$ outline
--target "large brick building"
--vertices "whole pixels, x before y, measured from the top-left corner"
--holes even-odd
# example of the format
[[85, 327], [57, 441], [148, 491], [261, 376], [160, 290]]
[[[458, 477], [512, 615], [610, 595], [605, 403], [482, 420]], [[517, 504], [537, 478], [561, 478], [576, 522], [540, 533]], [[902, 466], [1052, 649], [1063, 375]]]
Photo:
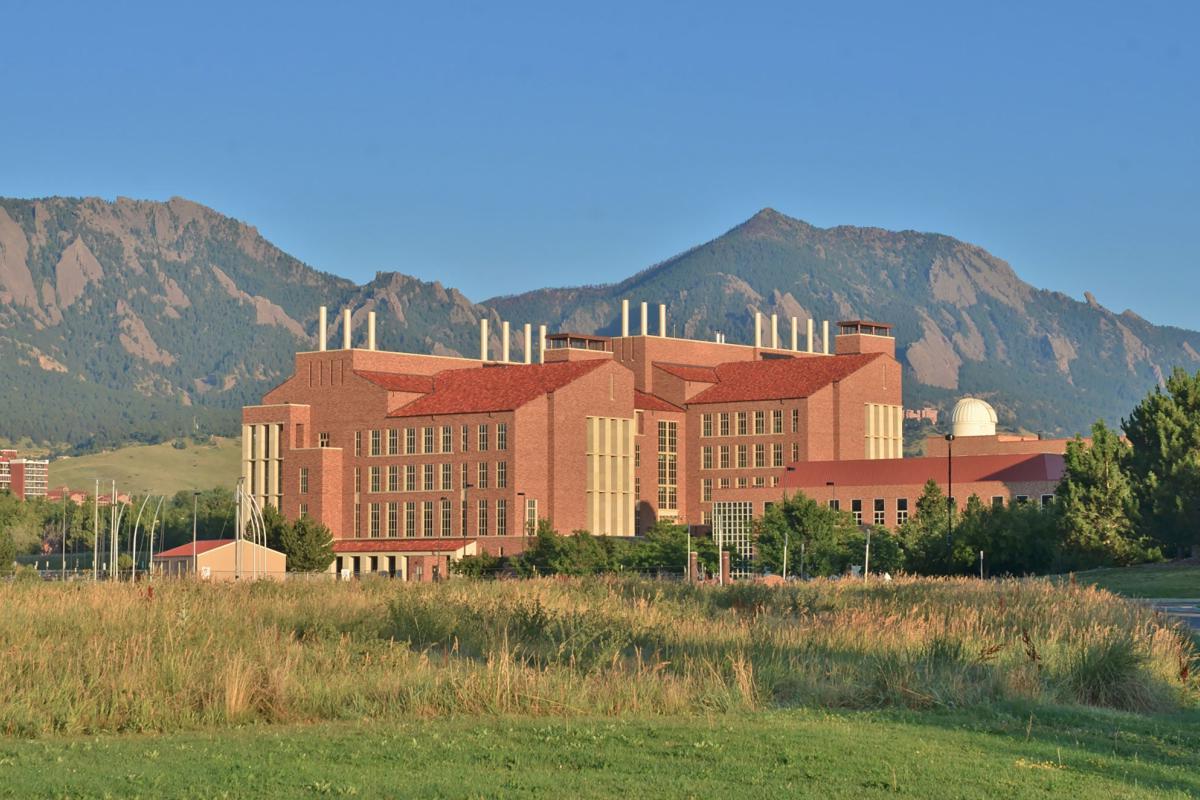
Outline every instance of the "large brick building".
[[243, 413], [243, 478], [250, 494], [293, 518], [305, 513], [327, 525], [335, 535], [336, 569], [392, 572], [427, 579], [446, 569], [448, 559], [481, 549], [498, 554], [518, 552], [539, 518], [562, 530], [584, 529], [605, 535], [634, 535], [660, 517], [702, 526], [710, 523], [714, 491], [778, 486], [791, 462], [893, 458], [902, 455], [901, 374], [889, 325], [860, 321], [843, 322], [832, 339], [825, 323], [819, 344], [810, 319], [802, 349], [797, 319], [791, 321], [791, 346], [781, 346], [776, 319], [756, 316], [756, 342], [746, 345], [667, 337], [666, 308], [659, 306], [658, 335], [649, 333], [647, 306], [642, 303], [641, 333], [632, 334], [625, 302], [620, 337], [539, 331], [535, 348], [530, 325], [524, 325], [523, 364], [511, 361], [508, 324], [497, 339], [481, 324], [479, 359], [377, 351], [374, 312], [367, 312], [365, 346], [353, 347], [351, 313], [342, 314], [342, 350], [329, 350], [325, 312], [322, 308], [318, 351], [297, 353], [294, 374]]
[[45, 460], [33, 459], [19, 457], [17, 450], [0, 450], [0, 492], [9, 492], [21, 499], [47, 496], [49, 462]]

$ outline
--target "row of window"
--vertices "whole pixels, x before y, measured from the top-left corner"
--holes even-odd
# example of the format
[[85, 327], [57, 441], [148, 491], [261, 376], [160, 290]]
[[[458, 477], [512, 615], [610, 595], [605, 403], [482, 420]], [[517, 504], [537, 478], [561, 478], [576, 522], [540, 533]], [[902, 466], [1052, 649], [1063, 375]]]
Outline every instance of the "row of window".
[[[875, 498], [872, 504], [872, 524], [877, 525], [885, 525], [886, 509], [886, 501], [882, 498]], [[909, 502], [907, 498], [897, 498], [896, 503], [896, 525], [902, 525], [909, 519]], [[860, 525], [864, 524], [864, 518], [863, 499], [851, 499], [851, 513], [856, 524]], [[1054, 500], [1054, 494], [1043, 494], [1040, 498], [1041, 507], [1045, 507]], [[991, 498], [992, 507], [999, 508], [1004, 506], [1004, 497], [998, 495]], [[1013, 502], [1019, 504], [1028, 503], [1031, 498], [1027, 495], [1020, 494], [1013, 497]], [[829, 501], [829, 507], [835, 510], [840, 510], [840, 501], [835, 499]], [[948, 504], [953, 503], [956, 499], [948, 498]]]
[[[455, 426], [427, 426], [422, 428], [405, 428], [375, 429], [367, 431], [354, 431], [354, 456], [361, 457], [365, 453], [371, 456], [383, 456], [455, 453]], [[491, 449], [494, 434], [495, 451], [504, 451], [508, 449], [508, 424], [501, 422], [494, 425], [485, 424], [460, 426], [458, 439], [460, 452], [469, 452], [471, 448], [471, 434], [474, 426], [475, 449], [481, 453]], [[320, 446], [329, 447], [328, 434], [323, 432], [320, 436]]]
[[[784, 434], [784, 416], [783, 409], [773, 409], [770, 414], [769, 424], [766, 411], [758, 410], [751, 412], [722, 412], [717, 414], [707, 413], [701, 416], [701, 437], [710, 438], [715, 436], [726, 437], [733, 435], [740, 436], [756, 435]], [[799, 433], [800, 421], [800, 410], [794, 407], [791, 411], [791, 433]]]
[[759, 475], [751, 477], [741, 476], [734, 479], [726, 477], [720, 478], [715, 481], [710, 478], [701, 479], [701, 502], [712, 502], [712, 492], [714, 488], [724, 489], [733, 488], [743, 489], [752, 487], [756, 488], [775, 487], [779, 485], [779, 476], [775, 475], [768, 476]]
[[[785, 467], [785, 452], [783, 443], [775, 443], [770, 446], [769, 457], [766, 444], [754, 444], [752, 451], [750, 445], [722, 445], [715, 447], [707, 445], [701, 448], [701, 468], [706, 470], [715, 469], [737, 469], [775, 467], [773, 468]], [[792, 443], [791, 449], [792, 461], [798, 461], [800, 456], [799, 443]]]
[[[454, 503], [446, 498], [441, 501], [370, 503], [365, 506], [366, 514], [364, 519], [362, 503], [354, 503], [353, 520], [355, 538], [428, 538], [453, 536]], [[497, 499], [492, 503], [486, 499], [475, 500], [474, 529], [470, 526], [471, 516], [468, 501], [459, 501], [459, 536], [509, 536], [510, 523], [507, 499]], [[535, 530], [537, 517], [537, 500], [528, 498], [525, 509], [524, 532], [531, 533]], [[301, 505], [301, 514], [307, 513], [307, 506]]]
[[[378, 466], [367, 466], [365, 474], [365, 491], [369, 493], [389, 493], [427, 491], [454, 491], [454, 463], [432, 464], [434, 463]], [[491, 462], [477, 462], [474, 468], [467, 462], [460, 462], [459, 488], [504, 489], [508, 487], [507, 461]], [[309, 467], [300, 467], [298, 476], [299, 494], [309, 493]], [[356, 494], [364, 492], [364, 472], [362, 467], [355, 467], [353, 488]]]

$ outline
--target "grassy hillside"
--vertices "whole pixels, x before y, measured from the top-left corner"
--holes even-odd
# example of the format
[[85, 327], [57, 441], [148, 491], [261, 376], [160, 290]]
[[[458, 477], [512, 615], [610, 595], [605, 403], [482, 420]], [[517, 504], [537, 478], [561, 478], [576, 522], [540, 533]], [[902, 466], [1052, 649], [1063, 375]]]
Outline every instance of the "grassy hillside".
[[1200, 598], [1200, 562], [1192, 561], [1141, 565], [1122, 568], [1105, 568], [1076, 573], [1076, 582], [1097, 586], [1124, 596], [1150, 598]]
[[177, 449], [170, 443], [132, 446], [86, 456], [56, 459], [50, 466], [50, 486], [56, 487], [65, 485], [92, 492], [96, 478], [102, 481], [102, 490], [115, 479], [120, 491], [169, 495], [181, 490], [205, 489], [217, 486], [232, 487], [240, 473], [240, 439], [214, 437], [213, 444], [196, 445], [189, 441], [185, 449]]

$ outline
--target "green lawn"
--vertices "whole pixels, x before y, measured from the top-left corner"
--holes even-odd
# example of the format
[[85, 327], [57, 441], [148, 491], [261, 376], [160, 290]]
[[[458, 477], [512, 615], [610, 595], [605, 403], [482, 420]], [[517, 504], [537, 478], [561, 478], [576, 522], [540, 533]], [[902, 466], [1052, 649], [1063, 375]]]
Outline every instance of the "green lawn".
[[885, 796], [977, 798], [994, 797], [1162, 798], [1200, 796], [1200, 716], [1148, 717], [1106, 712], [1011, 708], [1002, 711], [830, 713], [815, 711], [782, 711], [686, 719], [586, 720], [488, 718], [250, 727], [220, 731], [0, 742], [0, 797], [233, 797], [284, 798], [309, 796], [414, 797], [800, 797], [851, 798]]
[[204, 489], [220, 486], [232, 487], [240, 473], [240, 439], [214, 437], [213, 445], [196, 445], [189, 443], [185, 449], [177, 449], [169, 442], [156, 445], [137, 445], [106, 452], [71, 458], [55, 459], [50, 466], [50, 487], [55, 488], [66, 485], [74, 489], [93, 491], [96, 479], [101, 479], [101, 492], [115, 479], [119, 490], [127, 492], [161, 494], [173, 494], [181, 490]]
[[1192, 561], [1161, 564], [1151, 564], [1120, 568], [1105, 568], [1076, 573], [1076, 580], [1083, 584], [1093, 584], [1118, 594], [1133, 597], [1162, 598], [1200, 598], [1200, 564]]

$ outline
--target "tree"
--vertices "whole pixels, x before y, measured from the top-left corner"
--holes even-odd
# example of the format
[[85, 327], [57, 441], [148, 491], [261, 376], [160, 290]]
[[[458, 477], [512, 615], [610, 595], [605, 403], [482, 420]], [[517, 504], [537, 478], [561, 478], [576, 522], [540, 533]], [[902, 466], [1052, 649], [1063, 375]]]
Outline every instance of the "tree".
[[1135, 527], [1137, 504], [1128, 469], [1132, 454], [1129, 446], [1100, 420], [1093, 425], [1090, 445], [1078, 437], [1067, 446], [1063, 476], [1057, 489], [1055, 502], [1066, 551], [1074, 567], [1086, 567], [1107, 564], [1126, 565], [1146, 560], [1152, 555]]
[[547, 519], [539, 520], [536, 534], [530, 547], [514, 560], [514, 567], [518, 575], [525, 577], [551, 574], [588, 575], [611, 571], [619, 565], [621, 559], [618, 549], [622, 545], [611, 537], [596, 537], [585, 531], [575, 531], [567, 537], [555, 531]]
[[0, 528], [0, 575], [8, 575], [12, 573], [14, 568], [14, 563], [17, 555], [15, 543], [11, 534], [7, 527]]
[[291, 525], [284, 528], [281, 535], [281, 549], [287, 556], [287, 570], [291, 572], [320, 572], [325, 570], [335, 558], [331, 533], [327, 527], [308, 516], [303, 516]]
[[927, 482], [921, 495], [916, 504], [916, 512], [900, 529], [900, 538], [905, 557], [905, 565], [908, 570], [921, 574], [959, 574], [970, 570], [974, 560], [971, 548], [955, 531], [958, 514], [957, 508], [950, 507], [947, 499], [937, 482], [931, 479]]
[[770, 506], [756, 522], [756, 559], [761, 566], [777, 574], [783, 574], [783, 554], [785, 542], [788, 547], [788, 575], [800, 574], [800, 554], [802, 543], [805, 550], [805, 573], [817, 575], [842, 574], [850, 563], [862, 564], [866, 539], [852, 522], [848, 514], [834, 510], [809, 498], [800, 492]]
[[266, 546], [272, 549], [282, 550], [285, 531], [290, 527], [290, 523], [275, 507], [268, 503], [262, 509], [262, 517], [266, 533]]
[[[687, 556], [689, 545], [688, 527], [659, 519], [629, 549], [625, 563], [632, 568], [643, 570], [653, 570], [660, 569], [686, 572]], [[717, 549], [711, 538], [704, 536], [691, 536], [690, 547], [706, 570], [713, 573], [717, 568], [718, 562]]]
[[1164, 387], [1156, 387], [1123, 421], [1123, 428], [1132, 445], [1129, 468], [1134, 481], [1140, 531], [1180, 556], [1200, 546], [1200, 372], [1190, 376], [1185, 370], [1175, 368]]
[[466, 577], [476, 579], [493, 576], [501, 567], [501, 559], [484, 551], [474, 555], [467, 555], [450, 563], [450, 571], [455, 574]]

